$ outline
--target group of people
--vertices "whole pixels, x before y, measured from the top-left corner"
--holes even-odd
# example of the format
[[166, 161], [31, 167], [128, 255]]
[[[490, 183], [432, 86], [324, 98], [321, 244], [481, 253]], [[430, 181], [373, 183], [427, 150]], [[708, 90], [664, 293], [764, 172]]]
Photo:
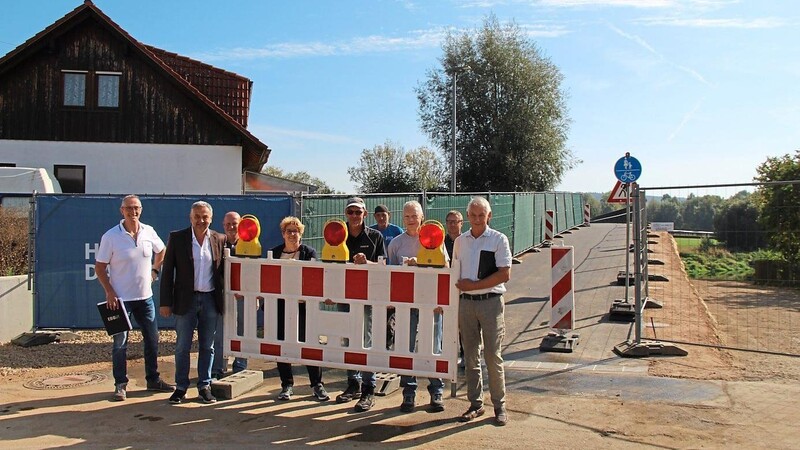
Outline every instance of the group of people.
[[[200, 400], [209, 404], [216, 401], [210, 389], [213, 378], [223, 377], [227, 366], [222, 350], [222, 316], [224, 312], [224, 254], [227, 247], [234, 255], [240, 215], [229, 211], [223, 219], [224, 234], [210, 230], [214, 211], [208, 202], [198, 201], [191, 206], [189, 228], [171, 232], [166, 246], [153, 228], [141, 222], [142, 204], [136, 194], [124, 197], [120, 210], [123, 220], [103, 235], [97, 255], [98, 279], [104, 289], [108, 308], [117, 310], [121, 301], [142, 329], [147, 390], [171, 393], [169, 403], [183, 403], [189, 386], [189, 362], [194, 330], [198, 333], [197, 389]], [[506, 425], [508, 418], [505, 403], [505, 385], [501, 347], [504, 336], [504, 284], [510, 279], [511, 253], [506, 236], [490, 228], [491, 206], [484, 197], [474, 197], [467, 206], [468, 232], [460, 233], [464, 218], [459, 211], [451, 211], [446, 215], [445, 261], [460, 260], [461, 268], [456, 287], [461, 291], [458, 323], [463, 349], [469, 409], [459, 417], [461, 421], [470, 421], [484, 414], [482, 373], [479, 359], [482, 347], [489, 377], [489, 387], [497, 425]], [[353, 197], [346, 201], [345, 213], [348, 229], [347, 247], [353, 264], [377, 264], [382, 256], [390, 264], [417, 265], [416, 257], [420, 247], [418, 235], [424, 219], [422, 206], [416, 201], [407, 202], [403, 208], [403, 229], [390, 222], [390, 210], [383, 204], [374, 209], [375, 224], [368, 227], [365, 222], [367, 209], [363, 198]], [[157, 370], [158, 339], [152, 283], [161, 277], [159, 313], [164, 317], [174, 316], [177, 338], [175, 354], [175, 386], [163, 381]], [[300, 242], [305, 228], [297, 217], [286, 217], [279, 223], [284, 243], [271, 249], [273, 258], [307, 260], [316, 259], [316, 250]], [[347, 388], [335, 398], [338, 403], [356, 401], [355, 411], [369, 411], [375, 404], [376, 375], [372, 372], [347, 370]], [[128, 332], [114, 334], [112, 356], [115, 385], [114, 400], [125, 400], [127, 395], [126, 353]], [[403, 398], [400, 411], [411, 412], [416, 407], [416, 377], [402, 376]], [[313, 396], [321, 402], [330, 398], [323, 386], [321, 367], [307, 366]], [[280, 400], [289, 400], [294, 393], [291, 364], [278, 363], [281, 382]], [[444, 411], [442, 379], [433, 379], [429, 380], [430, 411]], [[434, 351], [441, 351], [442, 325], [441, 309], [434, 313]], [[419, 310], [411, 310], [409, 350], [415, 351]], [[233, 372], [246, 369], [248, 360], [237, 357], [233, 363]], [[305, 311], [300, 310], [300, 320], [304, 319]]]

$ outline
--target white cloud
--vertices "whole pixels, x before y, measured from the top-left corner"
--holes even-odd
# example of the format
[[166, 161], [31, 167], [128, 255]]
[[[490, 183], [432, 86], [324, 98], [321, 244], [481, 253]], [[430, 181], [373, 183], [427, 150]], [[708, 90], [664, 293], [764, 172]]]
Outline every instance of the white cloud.
[[659, 61], [667, 64], [689, 75], [693, 78], [702, 83], [711, 86], [711, 83], [707, 81], [703, 75], [693, 69], [673, 62], [669, 60], [641, 37], [626, 32], [618, 28], [611, 24], [608, 24], [609, 28], [620, 36], [633, 42], [643, 48], [656, 57]]
[[660, 26], [686, 27], [691, 28], [725, 28], [748, 29], [760, 29], [777, 28], [787, 26], [788, 22], [782, 18], [768, 17], [766, 18], [746, 19], [732, 18], [728, 19], [676, 18], [646, 18], [635, 21], [643, 25]]
[[[437, 48], [441, 46], [448, 30], [444, 27], [424, 30], [413, 30], [402, 36], [391, 36], [375, 35], [354, 37], [348, 40], [329, 42], [287, 42], [270, 44], [260, 47], [238, 47], [218, 50], [190, 55], [198, 60], [210, 62], [307, 57], [351, 55], [374, 53], [386, 53], [422, 49]], [[562, 25], [545, 23], [520, 24], [520, 27], [528, 37], [557, 37], [572, 32]]]
[[293, 129], [282, 128], [266, 125], [252, 125], [248, 128], [251, 133], [257, 136], [265, 142], [270, 142], [278, 138], [291, 138], [295, 140], [311, 141], [332, 144], [358, 144], [359, 141], [351, 137], [339, 135], [322, 133], [313, 131]]
[[375, 35], [353, 38], [349, 40], [326, 43], [322, 42], [289, 42], [269, 44], [262, 47], [240, 47], [228, 49], [222, 49], [211, 52], [194, 55], [198, 59], [205, 61], [251, 60], [262, 59], [346, 55], [370, 53], [377, 53], [438, 47], [444, 38], [446, 29], [438, 29], [410, 31], [406, 36], [395, 37]]
[[612, 7], [654, 8], [667, 8], [677, 6], [676, 0], [542, 0], [538, 3], [545, 6], [564, 7], [576, 7], [589, 6]]
[[668, 138], [668, 142], [671, 142], [688, 122], [693, 118], [696, 113], [700, 108], [704, 100], [705, 99], [700, 99], [694, 106], [690, 111], [686, 113], [679, 124], [676, 128], [670, 135]]

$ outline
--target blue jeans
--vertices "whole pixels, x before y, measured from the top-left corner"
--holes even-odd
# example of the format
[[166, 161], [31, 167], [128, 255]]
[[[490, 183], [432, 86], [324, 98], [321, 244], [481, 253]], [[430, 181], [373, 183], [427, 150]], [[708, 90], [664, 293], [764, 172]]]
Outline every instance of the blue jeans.
[[176, 388], [185, 391], [189, 388], [190, 353], [194, 329], [198, 329], [198, 362], [197, 366], [198, 378], [197, 384], [198, 390], [209, 385], [211, 378], [211, 370], [214, 354], [214, 343], [217, 320], [219, 315], [214, 302], [213, 293], [194, 293], [192, 304], [185, 315], [176, 315], [175, 329], [177, 336], [175, 355], [175, 376]]
[[[152, 296], [148, 299], [124, 302], [129, 315], [133, 316], [141, 331], [143, 339], [146, 380], [153, 383], [159, 379], [158, 364], [157, 360], [159, 336], [155, 313], [155, 308]], [[115, 384], [128, 383], [126, 364], [127, 357], [128, 331], [113, 335], [112, 361]]]
[[[224, 356], [224, 316], [219, 314], [217, 322], [214, 344], [214, 356], [211, 373], [220, 376], [225, 373], [227, 368]], [[237, 335], [240, 336], [243, 334], [243, 325], [244, 301], [236, 301], [237, 309]], [[235, 357], [233, 364], [233, 374], [247, 369], [247, 358]]]
[[[417, 352], [417, 339], [419, 319], [419, 309], [412, 309], [410, 313], [410, 332], [409, 351]], [[433, 353], [440, 354], [442, 350], [442, 343], [443, 323], [441, 314], [434, 313], [434, 346]], [[400, 385], [403, 389], [403, 397], [415, 396], [416, 391], [418, 384], [415, 376], [406, 376], [401, 376]], [[428, 392], [432, 395], [443, 393], [443, 382], [441, 378], [429, 378]]]

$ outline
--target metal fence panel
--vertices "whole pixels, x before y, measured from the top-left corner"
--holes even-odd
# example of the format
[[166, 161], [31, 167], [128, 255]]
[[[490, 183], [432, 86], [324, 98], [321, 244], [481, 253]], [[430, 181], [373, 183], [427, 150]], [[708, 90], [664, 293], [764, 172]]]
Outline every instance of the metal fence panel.
[[576, 226], [574, 212], [573, 197], [571, 193], [563, 193], [565, 208], [564, 212], [565, 218], [565, 229], [570, 229]]
[[566, 214], [565, 197], [564, 193], [556, 193], [555, 219], [554, 230], [555, 234], [558, 234], [568, 229], [566, 218]]
[[533, 242], [537, 245], [544, 241], [544, 217], [546, 213], [546, 200], [547, 194], [543, 193], [534, 193], [534, 219], [533, 217], [534, 231]]
[[492, 213], [491, 228], [496, 230], [504, 234], [508, 237], [510, 248], [514, 250], [514, 194], [496, 194], [492, 193], [490, 196], [490, 202], [492, 209]]
[[[102, 324], [95, 305], [106, 297], [94, 273], [95, 256], [102, 235], [122, 219], [119, 210], [122, 196], [102, 196], [54, 194], [36, 196], [36, 236], [34, 276], [35, 327], [99, 328]], [[282, 242], [278, 224], [283, 217], [292, 214], [293, 199], [286, 195], [260, 197], [250, 196], [140, 196], [143, 205], [142, 222], [152, 226], [166, 244], [170, 231], [188, 227], [191, 204], [201, 199], [210, 203], [215, 211], [212, 229], [222, 231], [222, 219], [227, 210], [258, 216], [262, 228], [261, 241], [264, 251]], [[159, 318], [161, 326], [171, 326], [175, 321]], [[157, 303], [159, 285], [157, 281], [153, 287]]]
[[[714, 186], [642, 188], [647, 205], [646, 216], [664, 225], [664, 219], [650, 213], [659, 210], [658, 205], [666, 195], [681, 202], [694, 201], [690, 214], [684, 214], [677, 218], [672, 232], [652, 230], [647, 234], [648, 265], [645, 270], [649, 281], [641, 284], [644, 290], [643, 296], [662, 304], [662, 309], [644, 309], [643, 332], [646, 338], [675, 343], [783, 355], [800, 356], [800, 294], [796, 287], [800, 279], [797, 267], [787, 265], [769, 244], [769, 237], [779, 231], [787, 234], [789, 239], [800, 240], [800, 229], [766, 229], [757, 219], [761, 214], [753, 202], [742, 196], [743, 185]], [[797, 216], [800, 205], [786, 204], [778, 207], [787, 214]], [[777, 361], [763, 363], [765, 376], [770, 376], [769, 367]], [[700, 351], [696, 347], [687, 351]], [[752, 377], [762, 376], [753, 372]]]
[[473, 195], [467, 194], [437, 193], [427, 193], [424, 205], [426, 219], [436, 220], [444, 224], [445, 222], [447, 213], [452, 210], [456, 210], [460, 212], [465, 220], [464, 226], [468, 228], [466, 208]]
[[531, 193], [520, 193], [514, 195], [514, 231], [512, 253], [517, 254], [529, 249], [534, 246], [536, 218], [534, 204], [535, 194]]

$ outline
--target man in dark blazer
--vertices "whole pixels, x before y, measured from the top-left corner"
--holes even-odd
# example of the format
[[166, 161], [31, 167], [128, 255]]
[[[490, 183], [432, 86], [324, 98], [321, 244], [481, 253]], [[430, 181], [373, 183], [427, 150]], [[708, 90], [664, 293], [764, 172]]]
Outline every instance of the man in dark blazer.
[[160, 294], [160, 313], [163, 317], [176, 316], [175, 326], [177, 337], [175, 356], [175, 373], [176, 389], [169, 399], [170, 403], [178, 404], [184, 401], [189, 384], [190, 353], [194, 329], [198, 329], [198, 377], [197, 386], [200, 399], [205, 403], [217, 402], [210, 391], [211, 371], [214, 354], [214, 342], [217, 319], [224, 311], [224, 294], [223, 259], [226, 236], [209, 229], [214, 214], [211, 205], [203, 201], [193, 203], [190, 214], [191, 227], [170, 233], [163, 265]]

